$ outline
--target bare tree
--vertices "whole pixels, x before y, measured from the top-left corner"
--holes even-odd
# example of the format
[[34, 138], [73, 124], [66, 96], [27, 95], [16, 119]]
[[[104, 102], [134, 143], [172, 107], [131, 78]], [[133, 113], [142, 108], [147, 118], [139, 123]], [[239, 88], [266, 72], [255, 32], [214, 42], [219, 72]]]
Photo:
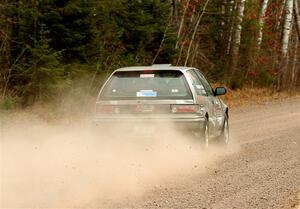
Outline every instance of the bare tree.
[[293, 63], [291, 79], [291, 87], [292, 87], [296, 86], [297, 82], [297, 79], [299, 71], [299, 65], [298, 67], [299, 61], [298, 62], [299, 54], [299, 50], [300, 32], [300, 20], [299, 7], [298, 0], [294, 0], [294, 11], [296, 24], [297, 34], [298, 35], [296, 41], [294, 52], [294, 56]]
[[177, 4], [176, 1], [178, 0], [170, 0], [170, 1], [172, 8], [172, 14], [173, 18], [175, 18], [176, 20], [177, 16], [176, 5]]
[[282, 48], [282, 52], [283, 58], [286, 58], [288, 54], [288, 50], [290, 37], [292, 27], [292, 23], [293, 7], [293, 0], [287, 0], [286, 7], [286, 14], [283, 31]]
[[[261, 6], [258, 18], [258, 26], [257, 37], [255, 41], [255, 46], [254, 44], [253, 50], [248, 50], [250, 51], [249, 60], [249, 64], [248, 69], [246, 74], [246, 78], [248, 78], [250, 72], [255, 70], [257, 66], [257, 59], [260, 53], [262, 41], [263, 39], [263, 31], [265, 23], [266, 13], [268, 5], [269, 0], [263, 0]], [[252, 48], [251, 46], [248, 48]]]
[[[278, 67], [280, 65], [281, 49], [279, 49], [279, 48], [282, 43], [282, 32], [283, 24], [284, 14], [286, 2], [288, 0], [282, 0], [282, 1], [278, 10], [279, 11], [276, 16], [276, 22], [274, 30], [276, 31], [275, 46], [273, 49], [272, 54], [272, 68], [274, 69], [278, 69]], [[278, 74], [279, 74], [279, 70], [278, 70]]]
[[170, 26], [173, 20], [174, 16], [174, 10], [175, 4], [175, 0], [171, 1], [173, 2], [172, 5], [174, 4], [174, 8], [173, 6], [171, 10], [170, 9], [170, 14], [169, 19], [164, 31], [163, 37], [160, 43], [160, 45], [152, 61], [152, 64], [154, 64], [159, 55], [163, 48], [163, 45], [167, 36], [167, 33]]
[[163, 45], [167, 36], [167, 33], [172, 21], [172, 17], [170, 16], [169, 20], [164, 32], [163, 37], [160, 43], [160, 45], [152, 61], [152, 64], [154, 64], [160, 53], [162, 51]]
[[257, 53], [259, 53], [262, 41], [263, 35], [263, 29], [265, 21], [265, 17], [266, 13], [269, 0], [263, 0], [259, 16], [259, 21], [258, 19], [259, 27], [257, 41]]
[[298, 69], [299, 69], [298, 65], [299, 61], [298, 63], [299, 51], [299, 38], [297, 37], [295, 41], [294, 48], [293, 57], [293, 61], [291, 71], [290, 87], [291, 89], [295, 86], [296, 82], [296, 78]]
[[234, 18], [235, 20], [233, 13], [234, 10], [235, 12], [237, 8], [237, 1], [233, 0], [230, 0], [228, 4], [229, 4], [229, 12], [230, 16], [229, 23], [230, 23], [228, 37], [226, 40], [227, 44], [227, 55], [229, 55], [231, 50], [232, 41], [232, 37], [234, 28]]
[[209, 0], [206, 0], [206, 1], [201, 12], [198, 17], [197, 20], [196, 24], [193, 31], [192, 37], [190, 41], [187, 53], [186, 59], [184, 65], [185, 66], [187, 65], [190, 55], [191, 50], [193, 43], [194, 40], [201, 20], [205, 12], [207, 6], [209, 2]]
[[294, 13], [295, 15], [296, 25], [298, 37], [300, 40], [300, 16], [299, 11], [298, 0], [294, 0]]
[[231, 52], [232, 59], [231, 64], [231, 74], [234, 75], [236, 71], [237, 63], [238, 65], [239, 52], [241, 40], [242, 24], [244, 16], [245, 6], [245, 4], [246, 0], [240, 0], [238, 7], [238, 11], [236, 21], [236, 25], [235, 30], [233, 36]]
[[179, 42], [181, 35], [183, 27], [185, 20], [186, 13], [190, 3], [190, 0], [188, 0], [184, 8], [184, 9], [181, 19], [177, 35], [177, 40], [175, 48], [177, 49], [178, 47]]
[[285, 13], [286, 13], [284, 22], [283, 31], [282, 46], [281, 50], [282, 56], [281, 66], [279, 67], [278, 74], [278, 81], [277, 90], [281, 90], [282, 89], [283, 81], [283, 76], [286, 72], [288, 68], [287, 67], [287, 66], [289, 62], [288, 49], [289, 51], [289, 43], [292, 30], [292, 26], [293, 8], [293, 0], [287, 0], [285, 8]]
[[283, 14], [285, 9], [286, 1], [288, 0], [283, 0], [281, 4], [279, 12], [277, 16], [277, 21], [276, 25], [275, 30], [279, 30], [279, 28], [281, 24], [283, 18]]

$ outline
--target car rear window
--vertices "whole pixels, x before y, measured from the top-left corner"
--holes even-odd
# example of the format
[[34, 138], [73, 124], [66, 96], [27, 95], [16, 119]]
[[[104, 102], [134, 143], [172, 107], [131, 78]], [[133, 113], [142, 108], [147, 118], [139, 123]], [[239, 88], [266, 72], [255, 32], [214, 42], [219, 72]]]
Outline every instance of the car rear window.
[[105, 86], [100, 96], [101, 99], [117, 100], [132, 99], [149, 99], [153, 100], [158, 99], [192, 99], [192, 94], [189, 88], [185, 78], [181, 71], [160, 70], [158, 71], [121, 71], [114, 73], [110, 79]]

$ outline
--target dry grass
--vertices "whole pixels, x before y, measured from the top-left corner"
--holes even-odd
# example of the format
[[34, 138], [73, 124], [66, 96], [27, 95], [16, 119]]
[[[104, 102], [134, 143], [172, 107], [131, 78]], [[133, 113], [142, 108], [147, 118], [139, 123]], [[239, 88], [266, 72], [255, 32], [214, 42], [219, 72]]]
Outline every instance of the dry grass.
[[291, 92], [278, 92], [272, 89], [264, 88], [247, 88], [247, 87], [243, 89], [233, 90], [227, 88], [227, 93], [226, 95], [221, 97], [224, 101], [229, 107], [234, 108], [247, 105], [264, 104], [264, 103], [276, 100], [284, 100], [288, 98], [299, 97], [300, 97], [300, 93], [299, 91]]

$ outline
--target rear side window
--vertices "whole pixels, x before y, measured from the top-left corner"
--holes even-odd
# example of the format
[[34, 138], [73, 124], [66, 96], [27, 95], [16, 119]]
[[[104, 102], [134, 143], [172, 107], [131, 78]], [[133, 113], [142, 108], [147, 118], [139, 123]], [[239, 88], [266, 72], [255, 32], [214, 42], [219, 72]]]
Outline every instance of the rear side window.
[[136, 99], [149, 99], [153, 100], [158, 99], [192, 99], [192, 94], [184, 76], [180, 71], [161, 70], [157, 71], [120, 71], [115, 73], [110, 79], [105, 86], [100, 96], [101, 99], [113, 100]]
[[188, 70], [190, 71], [187, 71], [187, 75], [191, 81], [193, 87], [197, 95], [203, 96], [207, 96], [207, 93], [204, 86], [199, 79], [199, 78], [196, 73], [192, 70]]
[[209, 96], [213, 96], [214, 94], [212, 88], [209, 83], [203, 75], [199, 70], [194, 70], [197, 75], [198, 75], [200, 79], [202, 84], [203, 84], [205, 89]]

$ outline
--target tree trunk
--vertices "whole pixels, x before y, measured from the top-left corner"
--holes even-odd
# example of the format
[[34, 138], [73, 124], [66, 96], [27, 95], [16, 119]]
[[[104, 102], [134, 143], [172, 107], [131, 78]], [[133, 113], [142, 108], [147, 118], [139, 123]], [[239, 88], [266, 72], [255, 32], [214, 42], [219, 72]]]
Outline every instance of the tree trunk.
[[295, 80], [297, 73], [298, 68], [299, 70], [298, 63], [298, 57], [299, 53], [298, 55], [299, 49], [298, 51], [299, 47], [299, 40], [297, 37], [295, 41], [296, 42], [294, 47], [293, 60], [292, 70], [291, 75], [290, 85], [290, 89], [293, 89], [296, 83], [295, 81], [296, 79]]
[[177, 5], [176, 0], [171, 0], [172, 11], [172, 15], [173, 19], [176, 19], [177, 18], [177, 14], [176, 3]]
[[269, 0], [263, 0], [262, 6], [261, 9], [259, 16], [259, 21], [258, 19], [259, 27], [257, 42], [257, 53], [259, 53], [261, 46], [263, 35], [263, 29], [265, 21], [265, 17], [268, 4]]
[[290, 38], [292, 24], [293, 6], [293, 0], [288, 0], [286, 6], [286, 14], [283, 31], [282, 48], [282, 54], [283, 58], [287, 57], [288, 53], [289, 42]]
[[231, 63], [231, 75], [233, 76], [235, 75], [239, 57], [239, 52], [241, 40], [242, 24], [244, 16], [245, 6], [245, 4], [246, 0], [240, 0], [240, 4], [238, 6], [238, 12], [236, 22], [236, 27], [233, 36], [231, 54], [232, 58]]
[[249, 46], [249, 52], [250, 50], [249, 57], [249, 64], [247, 72], [245, 78], [247, 79], [249, 74], [252, 70], [253, 73], [257, 67], [257, 58], [258, 58], [260, 54], [261, 46], [263, 38], [263, 30], [265, 22], [265, 18], [269, 0], [263, 0], [259, 14], [258, 21], [258, 26], [257, 37], [254, 44], [254, 47]]
[[300, 16], [299, 11], [298, 0], [294, 0], [294, 10], [296, 25], [298, 37], [299, 40], [300, 38]]
[[233, 33], [234, 27], [234, 17], [233, 12], [236, 11], [237, 4], [234, 0], [230, 0], [229, 3], [229, 11], [230, 17], [229, 24], [230, 22], [230, 27], [227, 40], [228, 40], [227, 43], [227, 48], [226, 46], [227, 50], [227, 55], [229, 55], [231, 50], [232, 40]]
[[287, 0], [285, 10], [286, 14], [284, 24], [283, 31], [282, 46], [281, 50], [282, 54], [281, 65], [279, 68], [278, 75], [278, 82], [277, 89], [279, 92], [282, 88], [283, 86], [283, 77], [287, 70], [288, 61], [289, 59], [288, 54], [290, 35], [292, 30], [292, 26], [293, 8], [293, 0]]
[[[223, 0], [221, 7], [221, 15], [224, 17], [226, 14], [226, 6], [225, 5], [227, 4], [227, 0]], [[223, 27], [225, 24], [224, 18], [222, 21], [221, 19], [221, 26]]]
[[[272, 53], [273, 53], [272, 60], [272, 68], [274, 69], [278, 69], [277, 72], [279, 76], [279, 74], [281, 51], [282, 35], [282, 30], [284, 30], [280, 27], [284, 27], [282, 25], [282, 21], [284, 14], [286, 0], [282, 0], [282, 2], [280, 6], [278, 15], [276, 17], [276, 22], [275, 29], [274, 29], [276, 32], [275, 46]], [[278, 75], [277, 78], [279, 77]]]

